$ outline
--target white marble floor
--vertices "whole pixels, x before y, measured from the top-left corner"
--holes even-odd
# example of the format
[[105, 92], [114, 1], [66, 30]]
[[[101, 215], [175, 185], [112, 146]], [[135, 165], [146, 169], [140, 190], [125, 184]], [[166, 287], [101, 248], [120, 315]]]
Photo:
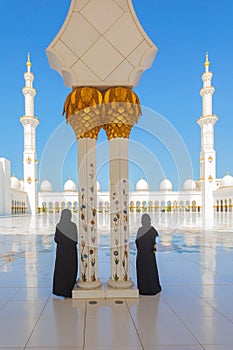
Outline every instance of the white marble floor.
[[[50, 349], [121, 350], [233, 350], [233, 233], [226, 231], [207, 232], [197, 231], [176, 231], [168, 233], [163, 229], [158, 244], [157, 261], [163, 290], [160, 295], [126, 300], [121, 299], [121, 303], [116, 303], [117, 300], [96, 300], [97, 304], [89, 304], [90, 300], [59, 299], [51, 294], [51, 285], [54, 262], [55, 245], [52, 240], [56, 219], [48, 216], [0, 218], [0, 349], [17, 349], [46, 350]], [[109, 257], [107, 227], [102, 226], [99, 254], [99, 268], [100, 278], [105, 282], [109, 276]], [[131, 276], [135, 282], [135, 249], [134, 242], [135, 228], [131, 235]]]

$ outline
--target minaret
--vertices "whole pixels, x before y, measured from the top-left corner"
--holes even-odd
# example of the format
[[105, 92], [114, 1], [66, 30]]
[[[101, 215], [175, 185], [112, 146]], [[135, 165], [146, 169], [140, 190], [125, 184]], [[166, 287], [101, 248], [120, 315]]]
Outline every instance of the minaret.
[[24, 170], [24, 191], [26, 191], [28, 195], [28, 205], [27, 212], [32, 214], [36, 214], [37, 208], [37, 181], [36, 170], [37, 166], [36, 147], [36, 128], [39, 124], [39, 120], [34, 116], [34, 98], [36, 94], [36, 90], [33, 88], [33, 84], [34, 76], [30, 69], [32, 65], [30, 59], [30, 54], [28, 54], [28, 59], [26, 63], [27, 70], [24, 74], [25, 86], [22, 90], [25, 97], [25, 115], [20, 118], [20, 122], [21, 122], [24, 128], [24, 154], [23, 158]]
[[215, 114], [212, 114], [212, 96], [215, 90], [213, 86], [211, 85], [212, 73], [209, 69], [210, 64], [207, 52], [206, 56], [206, 60], [204, 64], [205, 71], [202, 75], [203, 87], [200, 91], [200, 94], [202, 98], [202, 115], [197, 122], [201, 128], [201, 142], [200, 165], [200, 176], [202, 195], [202, 204], [203, 222], [206, 227], [211, 227], [213, 224], [213, 218], [214, 212], [213, 203], [214, 205], [213, 196], [213, 192], [215, 187], [216, 177], [216, 154], [214, 146], [214, 126], [218, 118]]

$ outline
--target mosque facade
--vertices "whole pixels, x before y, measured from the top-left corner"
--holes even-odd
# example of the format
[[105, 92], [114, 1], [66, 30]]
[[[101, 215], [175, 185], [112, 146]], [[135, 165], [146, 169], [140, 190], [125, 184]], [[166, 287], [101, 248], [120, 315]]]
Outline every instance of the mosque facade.
[[[158, 191], [151, 190], [145, 179], [139, 179], [136, 185], [135, 191], [129, 192], [129, 208], [131, 212], [159, 211], [166, 212], [202, 212], [204, 207], [215, 212], [231, 212], [233, 207], [233, 177], [228, 173], [222, 179], [216, 178], [216, 154], [214, 146], [214, 126], [218, 119], [216, 115], [212, 113], [212, 99], [214, 88], [211, 83], [212, 73], [209, 69], [210, 63], [207, 54], [204, 65], [205, 69], [202, 75], [203, 86], [200, 92], [202, 99], [202, 115], [197, 122], [201, 129], [200, 175], [200, 179], [196, 180], [190, 178], [185, 181], [181, 190], [174, 192], [172, 182], [166, 178], [162, 179]], [[50, 179], [42, 179], [38, 189], [37, 168], [38, 162], [36, 154], [36, 129], [39, 123], [38, 119], [34, 114], [34, 100], [36, 92], [33, 86], [34, 75], [31, 71], [31, 65], [30, 56], [28, 56], [26, 73], [24, 73], [25, 85], [22, 91], [25, 99], [25, 112], [20, 121], [24, 129], [23, 177], [20, 181], [16, 176], [10, 176], [10, 161], [5, 158], [0, 158], [0, 216], [20, 214], [33, 214], [47, 212], [59, 212], [66, 207], [75, 212], [79, 210], [77, 184], [71, 178], [65, 182], [63, 192], [54, 192]], [[110, 193], [101, 191], [100, 184], [97, 180], [97, 208], [99, 212], [110, 212]]]

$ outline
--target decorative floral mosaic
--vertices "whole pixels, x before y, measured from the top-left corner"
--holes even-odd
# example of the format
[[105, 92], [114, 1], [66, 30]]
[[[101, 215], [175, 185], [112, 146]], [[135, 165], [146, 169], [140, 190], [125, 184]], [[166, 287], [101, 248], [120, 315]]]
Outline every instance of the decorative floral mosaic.
[[[128, 198], [127, 181], [123, 179], [121, 189], [121, 193], [114, 192], [112, 195], [113, 204], [112, 227], [112, 234], [114, 235], [113, 242], [114, 246], [113, 253], [113, 260], [115, 264], [115, 270], [112, 277], [115, 281], [124, 280], [122, 281], [127, 281], [129, 277], [128, 274], [128, 263], [129, 251], [128, 228]], [[121, 263], [123, 270], [122, 276], [119, 267]]]
[[95, 190], [96, 182], [94, 168], [94, 166], [91, 162], [88, 175], [88, 189], [82, 188], [81, 189], [80, 218], [81, 222], [81, 246], [80, 250], [81, 268], [80, 280], [84, 282], [89, 281], [96, 281], [96, 257], [97, 251], [96, 251], [97, 229], [96, 231], [97, 224], [96, 220], [97, 212], [94, 199], [96, 195]]

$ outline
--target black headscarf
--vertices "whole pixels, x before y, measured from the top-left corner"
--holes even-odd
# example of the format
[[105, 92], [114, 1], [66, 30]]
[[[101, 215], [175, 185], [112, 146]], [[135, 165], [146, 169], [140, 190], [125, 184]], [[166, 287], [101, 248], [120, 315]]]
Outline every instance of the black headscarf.
[[77, 241], [77, 227], [75, 223], [71, 221], [72, 214], [70, 210], [68, 209], [63, 209], [61, 213], [61, 215], [59, 223], [57, 225], [57, 229], [63, 234], [69, 238], [75, 241]]
[[140, 238], [141, 237], [149, 231], [151, 227], [151, 219], [149, 215], [147, 214], [143, 214], [141, 220], [142, 225], [138, 230], [136, 239]]

